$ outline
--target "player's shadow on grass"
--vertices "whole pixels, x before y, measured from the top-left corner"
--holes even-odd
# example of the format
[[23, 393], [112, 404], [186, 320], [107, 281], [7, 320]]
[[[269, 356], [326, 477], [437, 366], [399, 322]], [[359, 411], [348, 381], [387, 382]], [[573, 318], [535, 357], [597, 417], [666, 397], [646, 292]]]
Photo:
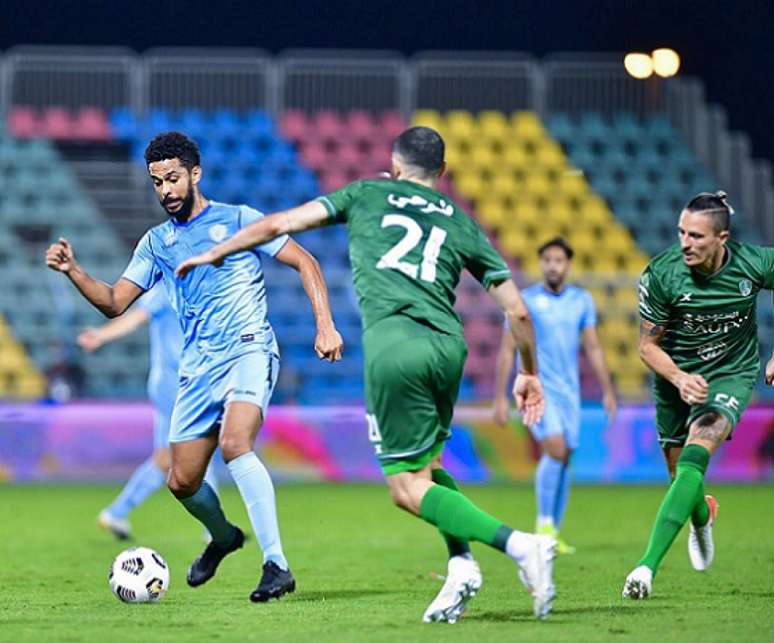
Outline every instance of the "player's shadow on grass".
[[[480, 612], [470, 612], [465, 615], [464, 620], [469, 621], [504, 622], [533, 622], [535, 619], [532, 610], [492, 610]], [[547, 619], [547, 623], [555, 622], [562, 623], [567, 622], [562, 617], [577, 615], [606, 614], [620, 613], [627, 608], [622, 605], [595, 605], [584, 607], [555, 608]], [[655, 606], [648, 604], [648, 612], [664, 610], [668, 606]]]
[[397, 591], [382, 589], [384, 590], [372, 589], [339, 589], [328, 591], [323, 590], [319, 591], [306, 591], [300, 592], [293, 597], [293, 601], [306, 602], [317, 602], [330, 600], [349, 599], [353, 599], [378, 595], [382, 595], [398, 593]]

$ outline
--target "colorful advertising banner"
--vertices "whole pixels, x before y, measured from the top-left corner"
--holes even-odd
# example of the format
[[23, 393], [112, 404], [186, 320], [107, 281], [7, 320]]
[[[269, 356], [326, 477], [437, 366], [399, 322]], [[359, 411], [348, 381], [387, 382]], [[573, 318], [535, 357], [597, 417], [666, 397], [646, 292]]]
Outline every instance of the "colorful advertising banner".
[[[78, 403], [62, 405], [25, 404], [0, 406], [0, 480], [18, 482], [70, 481], [118, 481], [129, 475], [136, 465], [148, 456], [152, 448], [152, 407], [145, 403]], [[304, 407], [273, 406], [255, 447], [278, 480], [309, 481], [377, 481], [382, 478], [368, 441], [364, 410], [357, 407]], [[624, 406], [611, 426], [601, 408], [592, 406], [583, 408], [580, 446], [573, 456], [574, 478], [580, 482], [663, 482], [668, 478], [653, 424], [653, 409], [646, 406]], [[488, 408], [460, 408], [456, 412], [453, 435], [444, 452], [444, 463], [454, 477], [464, 482], [523, 481], [531, 479], [538, 451], [527, 430], [516, 421], [506, 429], [493, 424]], [[710, 464], [709, 479], [717, 481], [774, 481], [774, 406], [758, 406], [747, 409], [731, 440], [721, 449]]]

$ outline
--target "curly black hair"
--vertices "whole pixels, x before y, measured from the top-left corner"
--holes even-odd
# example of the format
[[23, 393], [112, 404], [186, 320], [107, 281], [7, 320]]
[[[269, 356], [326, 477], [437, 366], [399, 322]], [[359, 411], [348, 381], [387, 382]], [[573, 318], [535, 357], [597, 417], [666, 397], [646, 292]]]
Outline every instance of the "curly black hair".
[[572, 260], [574, 253], [573, 249], [566, 240], [558, 236], [547, 241], [538, 248], [537, 253], [539, 257], [548, 249], [552, 247], [556, 247], [563, 250], [568, 260]]
[[182, 133], [173, 131], [157, 134], [149, 143], [144, 154], [146, 165], [154, 162], [176, 158], [180, 160], [181, 165], [190, 171], [194, 167], [200, 165], [200, 153], [197, 143]]

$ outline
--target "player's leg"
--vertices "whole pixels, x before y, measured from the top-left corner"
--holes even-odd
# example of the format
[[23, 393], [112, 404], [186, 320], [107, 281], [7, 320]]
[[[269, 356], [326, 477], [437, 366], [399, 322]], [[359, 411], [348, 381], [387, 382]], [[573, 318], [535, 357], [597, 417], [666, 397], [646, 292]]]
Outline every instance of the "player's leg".
[[[733, 378], [718, 378], [709, 382], [708, 402], [686, 411], [685, 405], [677, 414], [687, 414], [688, 436], [673, 427], [677, 415], [668, 416], [667, 411], [657, 405], [657, 418], [662, 446], [684, 443], [675, 468], [675, 477], [658, 511], [645, 554], [625, 583], [623, 595], [642, 599], [650, 593], [652, 580], [662, 560], [683, 525], [690, 517], [695, 526], [707, 528], [717, 507], [713, 499], [708, 501], [704, 494], [704, 478], [710, 458], [732, 432], [750, 398], [754, 381], [753, 375], [742, 374]], [[711, 540], [700, 561], [700, 568], [705, 569], [711, 560]], [[711, 530], [705, 529], [704, 534], [711, 538]], [[674, 429], [669, 431], [670, 422]]]
[[481, 542], [505, 553], [519, 565], [521, 579], [535, 599], [534, 608], [535, 616], [545, 618], [549, 613], [555, 592], [552, 577], [552, 564], [555, 546], [553, 539], [515, 530], [479, 508], [463, 494], [432, 482], [430, 465], [416, 471], [405, 471], [387, 475], [387, 482], [393, 502], [399, 507], [421, 518], [447, 534], [460, 540]]
[[165, 483], [169, 469], [169, 450], [168, 436], [171, 408], [167, 409], [156, 405], [154, 409], [154, 453], [136, 468], [120, 493], [110, 505], [100, 513], [97, 524], [113, 533], [118, 539], [125, 539], [131, 537], [131, 530], [128, 518], [130, 512], [161, 487]]
[[220, 447], [225, 462], [240, 493], [264, 557], [262, 578], [250, 597], [253, 602], [264, 602], [295, 590], [295, 582], [282, 548], [276, 506], [274, 487], [269, 473], [254, 451], [253, 446], [264, 417], [264, 410], [268, 405], [278, 375], [279, 361], [275, 354], [254, 353], [240, 358], [232, 367], [228, 379], [228, 389], [235, 392], [226, 406], [220, 438]]

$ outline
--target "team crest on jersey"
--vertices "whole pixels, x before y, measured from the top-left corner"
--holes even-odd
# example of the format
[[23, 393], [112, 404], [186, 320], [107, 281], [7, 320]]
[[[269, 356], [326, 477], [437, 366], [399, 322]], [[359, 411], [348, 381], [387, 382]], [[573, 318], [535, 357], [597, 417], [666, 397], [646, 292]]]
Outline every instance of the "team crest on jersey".
[[176, 229], [171, 229], [166, 235], [164, 239], [164, 244], [166, 248], [174, 244], [176, 240]]
[[739, 283], [739, 290], [742, 296], [746, 297], [751, 293], [752, 289], [752, 282], [748, 279], [742, 279]]
[[208, 233], [211, 240], [217, 243], [221, 242], [226, 238], [228, 230], [226, 226], [222, 224], [215, 224], [210, 227]]

